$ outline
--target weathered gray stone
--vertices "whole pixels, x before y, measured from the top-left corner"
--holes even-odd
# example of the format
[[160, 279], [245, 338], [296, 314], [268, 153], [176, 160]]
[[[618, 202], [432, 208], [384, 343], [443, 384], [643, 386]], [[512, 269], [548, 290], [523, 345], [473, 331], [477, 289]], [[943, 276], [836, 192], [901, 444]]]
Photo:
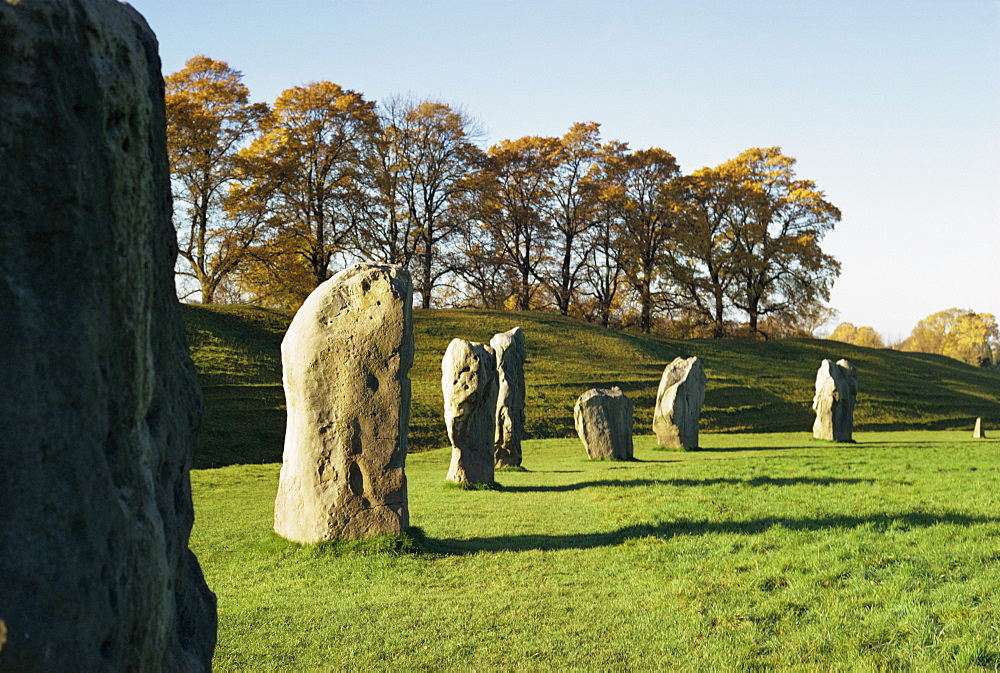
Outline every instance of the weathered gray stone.
[[633, 460], [632, 430], [633, 426], [633, 403], [617, 386], [610, 389], [591, 389], [579, 397], [574, 407], [574, 420], [578, 435], [590, 459], [610, 458], [616, 460]]
[[442, 360], [442, 389], [444, 400], [444, 415], [452, 450], [452, 458], [447, 479], [464, 484], [490, 484], [494, 482], [495, 471], [493, 458], [498, 387], [495, 354], [490, 346], [455, 338], [449, 345]]
[[983, 427], [982, 418], [977, 418], [974, 427], [973, 438], [980, 439], [986, 438], [985, 431]]
[[687, 359], [677, 358], [665, 367], [659, 386], [654, 410], [653, 429], [660, 447], [697, 449], [699, 445], [699, 427], [700, 413], [704, 402], [707, 380], [701, 360], [695, 356]]
[[840, 442], [853, 442], [853, 415], [858, 388], [857, 371], [847, 360], [842, 359], [835, 363], [831, 360], [825, 359], [818, 370], [815, 387], [815, 394], [812, 407], [816, 413], [813, 429], [814, 438]]
[[526, 354], [524, 333], [518, 326], [506, 332], [497, 334], [491, 339], [490, 345], [496, 355], [499, 386], [496, 413], [494, 460], [496, 467], [520, 466], [522, 462], [522, 454], [521, 441], [523, 436], [525, 399], [524, 364]]
[[187, 347], [174, 285], [176, 249], [165, 138], [163, 87], [155, 37], [139, 14], [115, 0], [8, 0], [0, 3], [0, 350], [0, 618], [7, 636], [0, 652], [0, 670], [79, 670], [192, 671], [209, 670], [216, 636], [215, 600], [188, 545], [193, 518], [189, 473], [202, 412], [200, 391]]
[[409, 527], [405, 465], [411, 391], [408, 373], [413, 361], [412, 292], [409, 273], [399, 266], [365, 263], [345, 269], [314, 289], [296, 314], [282, 342], [283, 380], [287, 405], [287, 422], [283, 461], [275, 507], [274, 531], [286, 538], [301, 543], [401, 532]]

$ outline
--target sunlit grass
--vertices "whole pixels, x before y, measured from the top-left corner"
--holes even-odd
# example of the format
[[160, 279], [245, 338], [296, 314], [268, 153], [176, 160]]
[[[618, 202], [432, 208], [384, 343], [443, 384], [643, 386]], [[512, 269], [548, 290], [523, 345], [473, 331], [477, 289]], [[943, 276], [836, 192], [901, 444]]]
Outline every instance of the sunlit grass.
[[407, 468], [413, 535], [300, 547], [270, 533], [278, 465], [245, 465], [192, 472], [197, 518], [191, 543], [219, 600], [220, 638], [215, 663], [217, 670], [607, 669], [744, 670], [780, 667], [813, 670], [995, 670], [1000, 657], [1000, 440], [971, 441], [967, 432], [858, 433], [856, 445], [815, 442], [808, 434], [704, 435], [702, 452], [653, 451], [653, 437], [636, 437], [636, 462], [589, 462], [577, 440], [528, 441], [523, 471], [497, 472], [501, 490], [466, 491], [445, 486], [449, 451], [434, 450], [408, 456]]

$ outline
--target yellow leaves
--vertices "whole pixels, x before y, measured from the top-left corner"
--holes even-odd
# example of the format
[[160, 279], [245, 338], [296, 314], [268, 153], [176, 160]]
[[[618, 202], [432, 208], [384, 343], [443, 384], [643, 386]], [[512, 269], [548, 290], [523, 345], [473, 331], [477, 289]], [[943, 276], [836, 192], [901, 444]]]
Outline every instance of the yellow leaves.
[[828, 338], [832, 340], [854, 345], [873, 348], [885, 348], [884, 339], [870, 326], [855, 327], [852, 323], [847, 322], [839, 324]]
[[941, 354], [973, 365], [988, 364], [993, 361], [992, 351], [1000, 345], [1000, 335], [995, 316], [991, 314], [978, 314], [970, 310], [952, 308], [937, 312], [918, 322], [910, 336], [901, 346], [904, 351]]

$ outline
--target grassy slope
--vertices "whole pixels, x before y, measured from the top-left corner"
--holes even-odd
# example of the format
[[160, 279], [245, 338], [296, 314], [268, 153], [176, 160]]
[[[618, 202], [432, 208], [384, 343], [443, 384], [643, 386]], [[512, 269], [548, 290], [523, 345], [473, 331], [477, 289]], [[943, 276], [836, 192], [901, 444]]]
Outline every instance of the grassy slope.
[[[536, 438], [573, 436], [572, 407], [577, 397], [591, 387], [619, 386], [635, 401], [637, 434], [650, 433], [655, 394], [663, 367], [675, 357], [697, 355], [705, 361], [709, 382], [701, 428], [708, 431], [801, 431], [811, 427], [814, 377], [821, 359], [846, 357], [859, 368], [861, 390], [855, 418], [859, 430], [970, 428], [974, 418], [996, 419], [1000, 413], [1000, 373], [974, 368], [944, 357], [861, 348], [835, 342], [799, 339], [764, 342], [733, 340], [671, 340], [603, 329], [552, 314], [451, 310], [415, 311], [415, 315], [416, 362], [411, 372], [413, 391], [410, 442], [413, 451], [437, 447], [447, 443], [441, 416], [440, 359], [451, 337], [487, 342], [493, 334], [519, 325], [525, 330], [528, 347], [527, 382], [527, 435]], [[291, 314], [237, 306], [210, 307], [184, 305], [188, 337], [205, 392], [205, 421], [197, 467], [280, 461], [284, 427], [284, 406], [280, 369], [280, 342]]]
[[717, 434], [703, 437], [706, 450], [688, 453], [653, 451], [651, 436], [636, 438], [636, 463], [587, 461], [577, 440], [533, 440], [525, 444], [526, 472], [500, 472], [501, 491], [462, 491], [443, 484], [450, 453], [442, 448], [411, 455], [407, 462], [411, 522], [423, 530], [416, 553], [392, 553], [391, 539], [300, 547], [270, 533], [278, 465], [237, 465], [192, 473], [197, 519], [191, 543], [219, 600], [219, 643], [214, 663], [217, 670], [813, 670], [995, 670], [1000, 664], [1000, 461], [1000, 439], [974, 441], [964, 432], [859, 434], [856, 446], [813, 441], [808, 434]]

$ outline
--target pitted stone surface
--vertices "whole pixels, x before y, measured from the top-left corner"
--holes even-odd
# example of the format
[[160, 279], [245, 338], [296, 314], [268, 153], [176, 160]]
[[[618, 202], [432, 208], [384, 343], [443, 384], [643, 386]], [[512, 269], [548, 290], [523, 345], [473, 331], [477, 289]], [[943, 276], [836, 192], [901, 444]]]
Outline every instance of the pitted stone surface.
[[521, 442], [523, 435], [525, 412], [525, 395], [524, 364], [526, 356], [524, 333], [518, 326], [511, 330], [496, 334], [491, 340], [490, 345], [496, 355], [499, 387], [496, 414], [494, 461], [496, 467], [520, 466], [522, 462], [522, 453]]
[[818, 371], [815, 386], [815, 394], [812, 407], [816, 413], [813, 429], [814, 438], [840, 442], [853, 442], [853, 415], [858, 388], [857, 370], [846, 360], [842, 359], [835, 363], [829, 359], [824, 359]]
[[671, 448], [697, 449], [699, 445], [699, 427], [700, 413], [704, 402], [707, 380], [701, 360], [695, 356], [687, 359], [677, 358], [666, 366], [659, 385], [654, 413], [653, 428], [660, 446]]
[[498, 386], [495, 354], [490, 346], [455, 338], [449, 345], [442, 360], [442, 389], [444, 400], [444, 416], [452, 449], [452, 458], [447, 479], [464, 484], [491, 484], [494, 480], [495, 470], [493, 457]]
[[209, 671], [216, 638], [216, 603], [188, 546], [193, 517], [189, 475], [202, 409], [196, 374], [189, 355], [174, 286], [176, 247], [165, 138], [164, 96], [155, 36], [137, 12], [114, 0], [9, 0], [0, 3], [0, 350], [0, 614], [6, 641], [0, 648], [0, 670]]
[[315, 289], [297, 312], [282, 342], [283, 380], [287, 405], [287, 422], [283, 461], [275, 507], [275, 531], [287, 539], [302, 543], [403, 532], [409, 525], [405, 464], [411, 392], [408, 373], [413, 361], [412, 292], [409, 274], [400, 266], [362, 263], [338, 273]]
[[632, 430], [633, 426], [633, 403], [617, 386], [610, 389], [591, 389], [579, 397], [574, 407], [574, 420], [578, 435], [590, 459], [610, 458], [616, 460], [633, 460]]

